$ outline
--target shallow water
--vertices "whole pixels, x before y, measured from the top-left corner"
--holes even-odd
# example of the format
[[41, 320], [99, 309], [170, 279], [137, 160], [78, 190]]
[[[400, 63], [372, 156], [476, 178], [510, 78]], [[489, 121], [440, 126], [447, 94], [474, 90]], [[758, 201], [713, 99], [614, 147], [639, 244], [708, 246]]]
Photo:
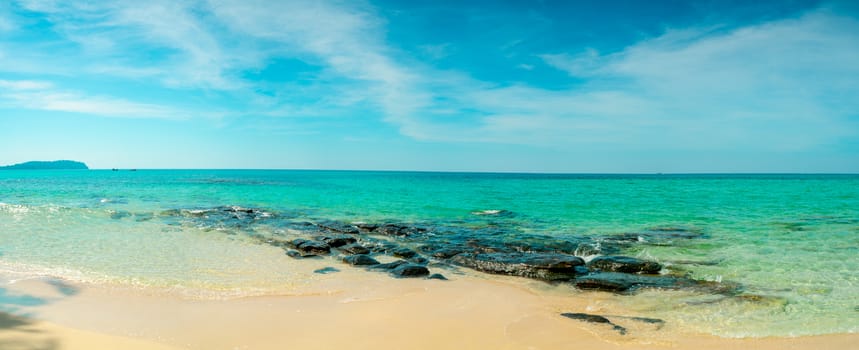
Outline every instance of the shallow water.
[[172, 219], [160, 213], [173, 209], [196, 210], [228, 205], [262, 209], [288, 221], [404, 222], [474, 228], [489, 227], [503, 231], [507, 240], [532, 234], [568, 237], [620, 234], [658, 227], [679, 227], [702, 232], [704, 238], [635, 245], [624, 254], [653, 259], [697, 279], [739, 282], [745, 291], [740, 299], [673, 291], [645, 291], [633, 296], [618, 296], [614, 302], [636, 312], [665, 319], [684, 327], [724, 336], [806, 335], [859, 331], [859, 253], [859, 176], [847, 175], [546, 175], [313, 171], [140, 171], [0, 171], [0, 269], [23, 273], [53, 275], [80, 281], [162, 287], [214, 297], [268, 294], [291, 294], [320, 276], [299, 268], [279, 249], [258, 243], [253, 237], [289, 231], [276, 223], [244, 227], [206, 226]]

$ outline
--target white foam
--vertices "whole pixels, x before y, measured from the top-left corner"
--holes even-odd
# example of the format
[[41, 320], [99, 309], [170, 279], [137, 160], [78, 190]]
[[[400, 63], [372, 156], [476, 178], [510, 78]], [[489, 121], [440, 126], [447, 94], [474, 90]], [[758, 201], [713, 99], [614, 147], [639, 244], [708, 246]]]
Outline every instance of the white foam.
[[485, 210], [472, 212], [473, 215], [497, 215], [501, 213], [502, 211], [503, 210], [492, 209], [490, 210]]

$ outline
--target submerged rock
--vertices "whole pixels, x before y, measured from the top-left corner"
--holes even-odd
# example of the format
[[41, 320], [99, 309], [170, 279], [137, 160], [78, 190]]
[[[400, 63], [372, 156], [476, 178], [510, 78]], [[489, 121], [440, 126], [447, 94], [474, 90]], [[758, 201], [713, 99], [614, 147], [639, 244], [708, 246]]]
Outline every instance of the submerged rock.
[[638, 232], [631, 232], [620, 234], [601, 237], [598, 240], [602, 242], [627, 246], [635, 244], [654, 245], [660, 246], [673, 245], [680, 242], [695, 239], [708, 238], [703, 232], [697, 229], [681, 227], [661, 226], [663, 227], [654, 227]]
[[[205, 209], [177, 209], [163, 211], [157, 216], [169, 225], [198, 227], [207, 230], [222, 230], [229, 234], [244, 232], [259, 241], [285, 249], [287, 255], [297, 258], [305, 258], [337, 252], [352, 255], [343, 259], [346, 263], [392, 273], [394, 277], [428, 276], [430, 259], [441, 264], [451, 264], [488, 273], [518, 276], [552, 282], [569, 281], [579, 288], [620, 292], [630, 292], [642, 288], [688, 288], [723, 295], [737, 295], [738, 286], [731, 284], [697, 281], [682, 277], [652, 276], [664, 267], [658, 263], [617, 255], [634, 244], [672, 244], [676, 241], [706, 237], [699, 229], [680, 227], [655, 227], [632, 233], [604, 236], [574, 236], [561, 233], [555, 236], [528, 233], [515, 222], [507, 220], [472, 219], [444, 224], [428, 223], [350, 223], [332, 220], [312, 220], [316, 223], [297, 220], [307, 214], [271, 213], [258, 209], [233, 206], [222, 206]], [[403, 260], [381, 265], [370, 253], [389, 255]], [[490, 217], [514, 215], [503, 210], [480, 212]], [[602, 255], [585, 264], [580, 255]], [[292, 239], [298, 230], [301, 237], [317, 237], [313, 239]], [[115, 218], [122, 219], [129, 214], [116, 212]], [[258, 233], [254, 232], [260, 223], [266, 224]]]
[[337, 236], [325, 236], [320, 239], [331, 247], [337, 248], [345, 245], [352, 244], [357, 242], [356, 238], [352, 236], [339, 235]]
[[290, 247], [299, 251], [303, 254], [317, 254], [315, 255], [330, 254], [330, 247], [326, 243], [322, 242], [303, 239], [294, 239], [288, 243]]
[[332, 267], [327, 267], [319, 269], [313, 271], [314, 273], [321, 274], [326, 274], [339, 272], [340, 270], [337, 269]]
[[438, 273], [434, 273], [427, 277], [427, 279], [445, 280], [449, 280], [443, 275]]
[[397, 224], [392, 224], [390, 223], [388, 224], [381, 225], [372, 230], [373, 233], [382, 235], [391, 236], [407, 237], [427, 232], [427, 229], [419, 227], [407, 225]]
[[183, 223], [191, 224], [196, 227], [206, 230], [237, 229], [242, 230], [250, 230], [254, 224], [272, 219], [277, 216], [272, 213], [260, 209], [250, 208], [245, 208], [237, 206], [219, 206], [219, 207], [200, 209], [174, 209], [162, 211], [159, 216], [167, 222], [177, 221]]
[[301, 252], [289, 249], [285, 252], [286, 255], [296, 259], [311, 258], [318, 257], [318, 255], [314, 254], [304, 254]]
[[429, 270], [425, 266], [414, 264], [403, 264], [391, 270], [390, 269], [390, 274], [395, 277], [400, 278], [419, 277], [423, 277], [429, 275]]
[[409, 264], [409, 262], [402, 260], [398, 260], [393, 262], [371, 266], [368, 268], [375, 270], [392, 270], [403, 265]]
[[400, 247], [398, 248], [393, 249], [389, 252], [395, 257], [402, 258], [411, 258], [418, 254], [416, 252], [412, 250], [407, 248]]
[[345, 256], [342, 260], [347, 263], [353, 266], [360, 266], [379, 265], [380, 263], [375, 259], [367, 255], [363, 254], [356, 255]]
[[633, 292], [641, 288], [674, 289], [693, 289], [721, 294], [724, 293], [729, 293], [729, 290], [737, 290], [726, 285], [717, 284], [715, 285], [686, 278], [669, 276], [655, 276], [613, 272], [596, 272], [577, 278], [573, 283], [578, 289], [595, 290], [620, 293], [623, 292]]
[[356, 223], [355, 226], [361, 231], [365, 232], [365, 233], [373, 231], [379, 227], [380, 226], [376, 224], [362, 223]]
[[633, 273], [654, 274], [658, 273], [663, 268], [658, 262], [647, 261], [635, 258], [623, 256], [601, 256], [593, 259], [587, 263], [588, 269], [611, 272]]
[[143, 222], [148, 221], [154, 218], [154, 214], [152, 213], [137, 213], [133, 216], [135, 216], [135, 221], [139, 222]]
[[334, 221], [324, 221], [316, 224], [319, 228], [325, 231], [344, 234], [350, 234], [354, 235], [360, 233], [359, 229], [357, 226], [345, 223]]
[[370, 253], [370, 249], [367, 248], [361, 245], [356, 243], [351, 243], [353, 244], [349, 244], [339, 247], [338, 249], [342, 252], [349, 254], [366, 254]]
[[584, 262], [581, 258], [569, 255], [553, 254], [499, 253], [473, 254], [463, 253], [450, 258], [451, 263], [489, 273], [511, 275], [551, 281], [560, 281], [571, 280], [586, 271], [582, 269]]
[[131, 213], [127, 211], [111, 211], [110, 218], [116, 220], [117, 220], [132, 216], [132, 213]]
[[425, 265], [429, 263], [429, 259], [426, 258], [421, 256], [414, 256], [408, 259], [408, 260], [413, 263], [421, 265]]
[[463, 253], [464, 251], [463, 249], [451, 248], [443, 248], [432, 251], [430, 254], [432, 257], [440, 259], [448, 259], [455, 256]]
[[579, 313], [562, 313], [561, 316], [590, 323], [597, 323], [606, 324], [612, 326], [612, 329], [623, 335], [627, 333], [627, 329], [612, 322], [607, 318], [602, 316], [589, 314]]
[[634, 321], [657, 325], [657, 329], [661, 328], [665, 323], [665, 321], [661, 319], [644, 317], [623, 317]]

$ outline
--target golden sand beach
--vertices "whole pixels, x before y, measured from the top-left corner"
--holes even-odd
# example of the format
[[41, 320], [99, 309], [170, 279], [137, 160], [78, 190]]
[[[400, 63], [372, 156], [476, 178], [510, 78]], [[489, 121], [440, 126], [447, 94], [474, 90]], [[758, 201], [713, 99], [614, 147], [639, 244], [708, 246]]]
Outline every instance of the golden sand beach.
[[[0, 348], [11, 349], [410, 349], [774, 349], [855, 349], [859, 343], [859, 334], [849, 334], [788, 338], [729, 339], [689, 332], [674, 324], [657, 325], [611, 316], [612, 321], [626, 328], [628, 333], [621, 335], [609, 325], [580, 322], [560, 316], [562, 312], [581, 312], [606, 315], [623, 315], [624, 310], [614, 309], [604, 301], [605, 293], [579, 293], [572, 295], [553, 293], [535, 293], [529, 282], [515, 278], [488, 279], [469, 275], [454, 276], [450, 281], [394, 279], [353, 269], [343, 270], [339, 275], [310, 285], [295, 295], [252, 297], [223, 300], [191, 298], [169, 291], [87, 284], [75, 285], [44, 278], [21, 280], [9, 285], [5, 295], [26, 296], [48, 301], [43, 305], [27, 309], [29, 317], [4, 315], [0, 332]], [[57, 286], [74, 289], [73, 293], [62, 293]]]

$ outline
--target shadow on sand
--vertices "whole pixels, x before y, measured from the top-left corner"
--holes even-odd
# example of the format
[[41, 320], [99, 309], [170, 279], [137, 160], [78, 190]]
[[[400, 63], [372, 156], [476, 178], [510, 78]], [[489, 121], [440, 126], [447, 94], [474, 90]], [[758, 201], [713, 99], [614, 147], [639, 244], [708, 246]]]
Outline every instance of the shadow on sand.
[[[59, 349], [60, 345], [56, 339], [37, 327], [31, 316], [25, 309], [49, 304], [57, 299], [17, 293], [13, 292], [6, 288], [0, 287], [0, 349], [7, 350], [48, 350]], [[60, 280], [51, 279], [44, 282], [53, 287], [55, 291], [63, 297], [75, 296], [79, 292], [77, 288]]]

